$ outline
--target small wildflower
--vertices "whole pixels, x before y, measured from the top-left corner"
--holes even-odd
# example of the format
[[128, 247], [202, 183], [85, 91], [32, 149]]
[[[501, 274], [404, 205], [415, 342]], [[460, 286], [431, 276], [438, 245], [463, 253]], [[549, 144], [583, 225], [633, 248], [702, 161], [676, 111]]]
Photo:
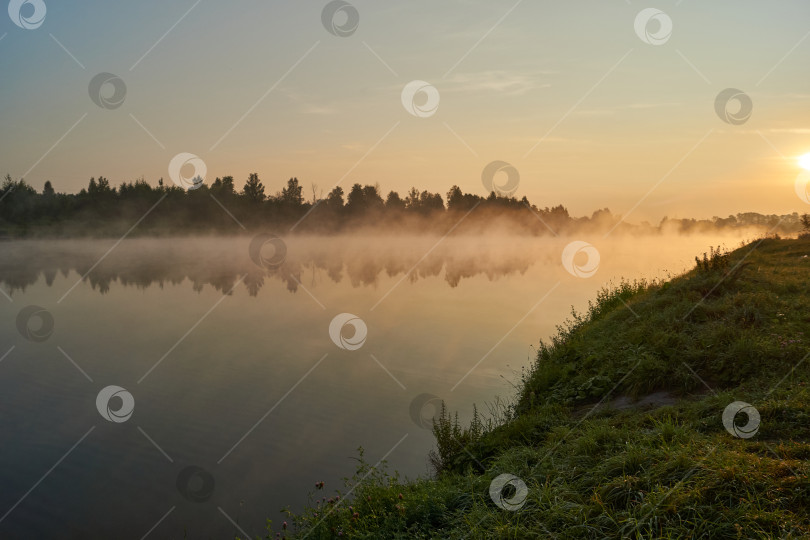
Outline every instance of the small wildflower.
[[403, 494], [401, 493], [399, 493], [398, 496], [399, 499], [403, 499]]
[[285, 520], [282, 524], [282, 529], [285, 529], [285, 531], [287, 527], [287, 523]]

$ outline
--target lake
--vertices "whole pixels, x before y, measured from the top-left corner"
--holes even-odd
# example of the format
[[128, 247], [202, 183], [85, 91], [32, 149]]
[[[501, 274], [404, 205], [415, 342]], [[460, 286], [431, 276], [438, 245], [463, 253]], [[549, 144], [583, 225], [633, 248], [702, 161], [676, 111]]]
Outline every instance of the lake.
[[3, 242], [0, 270], [0, 424], [0, 517], [0, 537], [123, 538], [228, 538], [236, 534], [265, 535], [265, 519], [282, 522], [281, 507], [301, 508], [319, 480], [329, 493], [353, 473], [360, 445], [372, 465], [385, 457], [390, 468], [410, 477], [429, 474], [426, 453], [434, 446], [429, 421], [441, 399], [468, 421], [474, 403], [483, 411], [498, 398], [511, 399], [522, 368], [533, 360], [538, 342], [551, 336], [573, 307], [583, 309], [599, 288], [622, 278], [664, 278], [694, 266], [694, 256], [722, 243], [733, 250], [743, 237], [693, 236], [594, 237], [565, 249], [580, 238], [294, 237], [281, 240], [270, 237], [31, 241]]

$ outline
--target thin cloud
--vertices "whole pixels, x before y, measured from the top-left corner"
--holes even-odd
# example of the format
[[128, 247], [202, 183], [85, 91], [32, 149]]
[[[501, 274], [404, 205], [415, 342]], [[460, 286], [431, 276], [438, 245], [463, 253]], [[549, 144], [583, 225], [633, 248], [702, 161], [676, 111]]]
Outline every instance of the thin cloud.
[[810, 134], [810, 128], [776, 128], [772, 129], [765, 130], [769, 133], [777, 133], [796, 134], [803, 135]]
[[585, 109], [573, 112], [574, 114], [582, 116], [614, 116], [622, 111], [633, 110], [648, 110], [652, 109], [676, 107], [681, 105], [681, 103], [674, 102], [660, 103], [652, 103], [641, 102], [637, 103], [634, 103], [594, 109]]
[[442, 92], [494, 92], [510, 96], [516, 96], [523, 95], [533, 90], [552, 87], [550, 83], [543, 81], [542, 77], [550, 75], [551, 72], [538, 71], [531, 74], [515, 73], [498, 70], [493, 70], [475, 73], [457, 73], [446, 80], [442, 85]]
[[337, 108], [327, 106], [307, 105], [301, 109], [302, 114], [321, 115], [333, 115], [338, 114], [342, 111]]
[[804, 135], [810, 134], [810, 128], [767, 128], [769, 129], [747, 130], [730, 130], [724, 129], [715, 131], [718, 133], [726, 134], [749, 135], [761, 135], [762, 133], [775, 134]]

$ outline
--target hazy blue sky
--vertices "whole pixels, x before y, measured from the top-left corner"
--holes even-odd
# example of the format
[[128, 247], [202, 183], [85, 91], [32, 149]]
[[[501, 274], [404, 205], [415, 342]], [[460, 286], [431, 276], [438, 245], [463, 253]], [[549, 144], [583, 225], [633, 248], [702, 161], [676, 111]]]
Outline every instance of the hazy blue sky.
[[[508, 161], [521, 172], [519, 192], [542, 206], [563, 203], [578, 216], [606, 206], [634, 221], [671, 216], [725, 215], [739, 211], [788, 212], [809, 210], [794, 192], [798, 156], [810, 152], [810, 3], [805, 0], [683, 2], [490, 0], [351, 0], [361, 19], [356, 32], [346, 38], [330, 34], [321, 22], [326, 1], [300, 0], [61, 2], [45, 0], [47, 15], [40, 28], [22, 30], [7, 16], [0, 17], [0, 69], [3, 87], [0, 96], [2, 173], [25, 178], [38, 189], [48, 179], [61, 191], [79, 191], [91, 176], [105, 175], [115, 184], [142, 176], [152, 183], [168, 175], [169, 160], [182, 151], [196, 154], [207, 163], [209, 180], [231, 173], [240, 186], [250, 172], [258, 172], [270, 192], [276, 192], [291, 175], [326, 192], [340, 180], [345, 189], [355, 182], [380, 184], [384, 192], [415, 186], [445, 193], [454, 182], [469, 192], [484, 193], [480, 172], [492, 160]], [[428, 118], [417, 118], [404, 109], [400, 92], [412, 80], [429, 81], [441, 95], [438, 111]], [[92, 77], [101, 72], [115, 73], [127, 84], [124, 105], [110, 111], [94, 105], [87, 90]], [[715, 96], [730, 86], [750, 95], [754, 114], [740, 126], [723, 122], [715, 112]], [[672, 35], [661, 45], [646, 44], [636, 33], [633, 23], [640, 11], [651, 6], [664, 11], [672, 21]], [[659, 26], [653, 20], [647, 28], [655, 35]]]

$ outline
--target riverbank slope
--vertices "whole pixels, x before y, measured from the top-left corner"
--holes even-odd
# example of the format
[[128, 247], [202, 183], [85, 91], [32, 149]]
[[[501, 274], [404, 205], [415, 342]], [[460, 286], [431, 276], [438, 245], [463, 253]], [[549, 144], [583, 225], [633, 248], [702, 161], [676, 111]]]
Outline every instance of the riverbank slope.
[[810, 240], [763, 239], [726, 254], [712, 254], [699, 260], [694, 270], [664, 283], [626, 283], [600, 294], [587, 313], [573, 316], [550, 342], [541, 345], [536, 362], [525, 371], [515, 404], [497, 422], [475, 420], [471, 426], [461, 427], [446, 413], [437, 424], [436, 478], [408, 482], [363, 462], [342, 492], [315, 489], [312, 505], [299, 516], [290, 516], [286, 531], [277, 520], [271, 528], [290, 538], [713, 538], [810, 538], [810, 390], [807, 385], [810, 363]]

